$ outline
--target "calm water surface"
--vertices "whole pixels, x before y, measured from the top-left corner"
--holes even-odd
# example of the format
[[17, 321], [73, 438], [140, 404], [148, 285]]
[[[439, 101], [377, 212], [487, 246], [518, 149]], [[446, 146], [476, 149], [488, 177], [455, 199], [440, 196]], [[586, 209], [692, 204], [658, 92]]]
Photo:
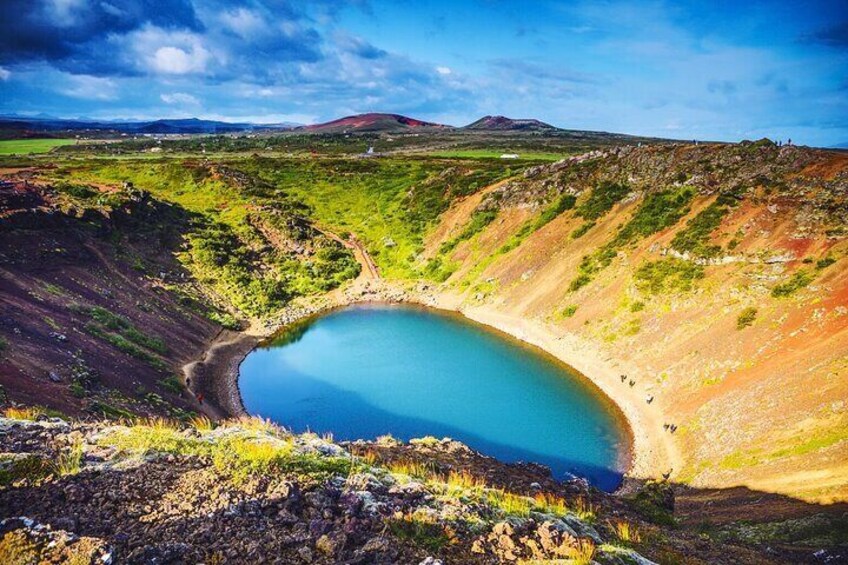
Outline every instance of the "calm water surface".
[[452, 437], [502, 461], [531, 461], [548, 465], [560, 479], [570, 473], [586, 477], [601, 489], [612, 490], [619, 484], [629, 438], [622, 420], [608, 399], [551, 357], [455, 315], [409, 306], [370, 305], [349, 307], [318, 318], [250, 353], [240, 367], [240, 389], [246, 409], [296, 431], [332, 432], [336, 440], [367, 439], [389, 433], [404, 440], [427, 435]]

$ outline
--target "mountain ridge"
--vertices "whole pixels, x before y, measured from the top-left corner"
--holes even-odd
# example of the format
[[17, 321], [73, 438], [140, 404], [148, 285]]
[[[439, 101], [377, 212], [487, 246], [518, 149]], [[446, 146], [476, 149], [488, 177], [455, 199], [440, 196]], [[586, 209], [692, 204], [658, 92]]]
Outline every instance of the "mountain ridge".
[[547, 131], [552, 131], [561, 129], [537, 119], [515, 119], [500, 115], [487, 115], [461, 128], [468, 130], [497, 130], [506, 131], [533, 130], [538, 131], [542, 130]]

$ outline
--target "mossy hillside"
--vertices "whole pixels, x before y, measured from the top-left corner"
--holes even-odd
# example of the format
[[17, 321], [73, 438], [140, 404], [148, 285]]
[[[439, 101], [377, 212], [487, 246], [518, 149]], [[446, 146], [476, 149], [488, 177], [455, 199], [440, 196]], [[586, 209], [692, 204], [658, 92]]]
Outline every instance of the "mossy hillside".
[[471, 194], [514, 173], [512, 169], [500, 162], [488, 160], [465, 160], [460, 164], [434, 159], [391, 158], [387, 159], [334, 159], [274, 161], [253, 160], [243, 165], [245, 169], [310, 206], [312, 216], [318, 224], [337, 231], [350, 231], [363, 241], [379, 266], [383, 276], [390, 278], [414, 278], [427, 275], [427, 269], [418, 256], [423, 250], [423, 237], [454, 199]]
[[[94, 203], [90, 192], [82, 193], [79, 188], [80, 182], [118, 184], [129, 181], [138, 190], [147, 190], [156, 198], [177, 204], [184, 213], [177, 238], [183, 242], [177, 256], [193, 275], [222, 302], [245, 316], [259, 317], [273, 313], [295, 297], [325, 292], [358, 275], [359, 267], [351, 252], [338, 243], [316, 232], [304, 217], [309, 211], [304, 205], [258, 180], [226, 166], [213, 166], [183, 160], [126, 161], [91, 161], [84, 167], [58, 170], [54, 174], [59, 180], [56, 185], [62, 195], [82, 194], [86, 204], [100, 206], [104, 197], [97, 196]], [[269, 240], [268, 229], [281, 239], [292, 243], [288, 247], [280, 247]], [[151, 222], [163, 221], [160, 232], [172, 228], [164, 218], [152, 217]], [[106, 194], [110, 202], [127, 196], [118, 191]]]
[[647, 194], [632, 216], [609, 242], [605, 244], [589, 255], [584, 256], [579, 266], [579, 274], [570, 284], [569, 289], [574, 292], [589, 283], [596, 273], [609, 266], [618, 253], [619, 249], [674, 225], [689, 211], [690, 202], [694, 196], [694, 190], [688, 187], [675, 188]]

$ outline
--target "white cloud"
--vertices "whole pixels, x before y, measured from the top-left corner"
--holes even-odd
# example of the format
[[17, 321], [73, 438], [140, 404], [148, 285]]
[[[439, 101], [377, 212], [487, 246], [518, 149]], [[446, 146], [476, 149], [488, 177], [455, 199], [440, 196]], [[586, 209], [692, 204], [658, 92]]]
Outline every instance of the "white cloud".
[[62, 73], [63, 76], [62, 85], [58, 90], [63, 94], [76, 98], [92, 100], [113, 100], [117, 98], [117, 84], [109, 78], [97, 77], [89, 75], [74, 75], [66, 73]]
[[184, 31], [168, 31], [155, 26], [148, 25], [139, 30], [131, 33], [124, 38], [114, 36], [110, 39], [120, 49], [127, 45], [128, 62], [142, 71], [152, 72], [156, 74], [174, 75], [200, 74], [205, 72], [214, 59], [219, 59], [204, 45], [201, 35]]
[[160, 95], [160, 99], [167, 104], [196, 105], [200, 103], [198, 99], [190, 94], [179, 92], [174, 93], [165, 93]]
[[311, 114], [296, 113], [276, 114], [270, 113], [266, 114], [248, 115], [212, 113], [198, 115], [201, 119], [231, 122], [248, 122], [258, 124], [293, 123], [302, 124], [311, 124], [317, 122], [318, 116]]
[[10, 78], [12, 73], [4, 67], [0, 66], [0, 80], [5, 81], [6, 81]]
[[186, 74], [200, 72], [204, 72], [209, 56], [208, 51], [201, 46], [195, 46], [191, 50], [187, 51], [181, 48], [172, 46], [165, 46], [157, 49], [154, 54], [151, 60], [153, 70], [167, 74]]
[[242, 7], [232, 11], [223, 13], [220, 18], [225, 27], [232, 31], [244, 39], [247, 39], [259, 33], [264, 33], [266, 29], [266, 25], [263, 19], [255, 12]]
[[441, 75], [448, 75], [452, 74], [452, 70], [448, 67], [444, 66], [437, 66], [435, 70]]
[[77, 15], [86, 4], [86, 0], [50, 0], [46, 5], [47, 11], [53, 23], [60, 27], [69, 27], [75, 24], [77, 20]]

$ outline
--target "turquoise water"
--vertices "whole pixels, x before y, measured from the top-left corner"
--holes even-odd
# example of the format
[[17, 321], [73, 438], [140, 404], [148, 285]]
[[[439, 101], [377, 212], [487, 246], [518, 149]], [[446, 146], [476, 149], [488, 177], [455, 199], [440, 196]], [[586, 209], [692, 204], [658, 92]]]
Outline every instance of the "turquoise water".
[[369, 439], [388, 433], [405, 440], [426, 435], [453, 437], [488, 455], [510, 462], [529, 461], [548, 465], [560, 479], [572, 474], [583, 476], [601, 489], [612, 490], [620, 484], [623, 461], [629, 439], [621, 420], [609, 402], [580, 377], [575, 376], [553, 358], [458, 316], [407, 306], [369, 305], [351, 307], [319, 317], [249, 354], [240, 367], [240, 390], [246, 409], [296, 431], [332, 432], [336, 440]]

